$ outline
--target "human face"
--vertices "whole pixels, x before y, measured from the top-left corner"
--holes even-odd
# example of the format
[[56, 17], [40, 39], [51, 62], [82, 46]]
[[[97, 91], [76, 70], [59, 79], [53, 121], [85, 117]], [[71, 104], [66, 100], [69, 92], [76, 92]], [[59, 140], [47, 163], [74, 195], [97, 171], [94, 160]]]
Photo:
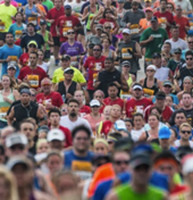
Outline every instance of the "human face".
[[95, 58], [99, 58], [101, 55], [101, 48], [98, 46], [94, 46], [93, 51], [93, 55]]
[[100, 109], [100, 107], [98, 106], [95, 106], [91, 107], [92, 114], [93, 113], [98, 114]]
[[185, 81], [184, 79], [183, 85], [185, 90], [190, 90], [192, 86], [192, 81], [187, 79]]
[[164, 93], [166, 94], [170, 94], [170, 93], [172, 89], [173, 88], [169, 85], [164, 85], [163, 90]]
[[50, 118], [49, 118], [51, 126], [58, 126], [60, 121], [60, 115], [57, 113], [52, 112], [50, 115]]
[[43, 55], [42, 51], [38, 51], [38, 59], [42, 61], [44, 58], [44, 53]]
[[35, 135], [35, 128], [33, 124], [31, 123], [26, 122], [22, 124], [20, 128], [20, 131], [24, 134], [25, 134], [28, 139], [28, 140], [32, 141], [34, 139]]
[[30, 54], [29, 60], [30, 62], [31, 67], [32, 66], [36, 66], [37, 64], [37, 59], [38, 59], [36, 55], [34, 54]]
[[99, 101], [100, 102], [102, 102], [103, 98], [102, 94], [98, 93], [95, 93], [94, 98], [95, 99]]
[[30, 97], [32, 96], [28, 95], [30, 94], [24, 93], [20, 95], [20, 97], [22, 104], [27, 105], [28, 105], [29, 101], [30, 103]]
[[74, 102], [71, 102], [68, 106], [67, 108], [69, 115], [73, 117], [74, 115], [74, 117], [78, 115], [79, 109], [78, 104]]
[[31, 101], [34, 101], [35, 103], [36, 99], [36, 95], [35, 90], [34, 92], [31, 88], [30, 90], [31, 96]]
[[123, 172], [127, 172], [129, 169], [129, 163], [130, 157], [128, 153], [124, 152], [116, 152], [115, 154], [114, 152], [113, 161], [113, 167], [116, 174], [123, 173]]
[[165, 58], [162, 58], [161, 65], [165, 67], [167, 66], [167, 62]]
[[132, 90], [134, 91], [132, 92], [134, 97], [137, 99], [140, 99], [142, 97], [143, 91], [139, 89], [134, 89], [136, 90]]
[[182, 16], [182, 9], [181, 8], [177, 8], [176, 11], [176, 15], [178, 16]]
[[155, 70], [150, 68], [151, 69], [147, 69], [146, 71], [146, 75], [150, 77], [154, 76], [155, 72]]
[[160, 4], [160, 9], [163, 11], [165, 11], [167, 7], [167, 2], [165, 1], [161, 1]]
[[187, 121], [186, 116], [185, 117], [184, 113], [177, 113], [174, 120], [175, 123], [179, 128], [181, 124]]
[[167, 162], [163, 163], [158, 166], [157, 171], [168, 176], [170, 180], [172, 180], [174, 175], [176, 171], [176, 170], [175, 166], [170, 163], [166, 161]]
[[110, 45], [108, 39], [103, 39], [103, 40], [102, 44], [104, 48], [109, 48]]
[[168, 150], [170, 145], [170, 140], [168, 139], [159, 139], [159, 141], [160, 145], [163, 150]]
[[167, 7], [166, 8], [168, 12], [172, 13], [173, 12], [173, 8], [171, 4], [167, 4]]
[[122, 68], [123, 73], [129, 73], [130, 69], [130, 66], [126, 65], [125, 64]]
[[6, 153], [7, 157], [11, 158], [12, 157], [20, 155], [26, 155], [27, 154], [27, 150], [24, 145], [20, 144], [18, 144], [11, 146], [11, 147], [6, 149]]
[[7, 34], [5, 40], [8, 45], [12, 45], [14, 43], [14, 39], [12, 34]]
[[47, 161], [47, 166], [49, 170], [51, 173], [52, 174], [56, 171], [61, 169], [62, 167], [62, 162], [61, 158], [57, 155], [52, 155], [52, 157], [51, 155]]
[[190, 94], [184, 94], [182, 97], [182, 104], [183, 106], [188, 108], [189, 107], [192, 105], [192, 99]]
[[65, 80], [71, 81], [74, 75], [73, 71], [69, 71], [64, 73]]
[[170, 139], [170, 143], [173, 144], [173, 142], [177, 139], [176, 136], [175, 132], [171, 129], [170, 128], [171, 134]]
[[111, 32], [111, 30], [112, 28], [110, 23], [105, 23], [104, 27], [105, 33], [106, 31], [109, 35]]
[[186, 63], [188, 66], [192, 66], [193, 64], [193, 56], [189, 55], [187, 55], [186, 58]]
[[15, 77], [16, 70], [14, 68], [10, 68], [6, 70], [8, 71], [7, 72], [10, 77]]
[[107, 108], [105, 108], [103, 113], [105, 118], [105, 120], [109, 120], [110, 119], [111, 107]]
[[173, 101], [171, 96], [167, 96], [166, 99], [166, 104], [167, 106], [172, 107], [173, 105]]
[[9, 88], [11, 83], [10, 78], [7, 76], [3, 76], [2, 79], [2, 84], [3, 88]]
[[68, 9], [65, 9], [65, 12], [66, 16], [70, 16], [72, 11], [69, 7]]
[[71, 30], [68, 30], [67, 35], [68, 39], [72, 39], [75, 38], [75, 33], [73, 29], [69, 29]]
[[105, 64], [105, 68], [107, 71], [111, 71], [114, 67], [113, 63], [109, 60], [105, 60], [104, 66]]
[[49, 94], [51, 91], [51, 85], [50, 81], [43, 81], [41, 84], [42, 90], [45, 94]]
[[144, 121], [142, 117], [140, 116], [136, 116], [135, 115], [134, 119], [133, 123], [134, 121], [134, 125], [135, 129], [137, 129], [138, 130], [142, 128], [144, 124]]
[[156, 105], [161, 108], [163, 108], [163, 107], [165, 104], [165, 99], [156, 99]]
[[132, 132], [131, 131], [133, 128], [132, 124], [130, 123], [132, 122], [126, 121], [125, 120], [125, 124], [128, 132]]
[[177, 38], [179, 37], [179, 29], [173, 29], [171, 33], [172, 35], [172, 37]]
[[82, 104], [84, 99], [84, 96], [82, 91], [77, 91], [76, 93], [75, 91], [74, 98], [78, 100], [80, 104]]
[[90, 139], [85, 131], [81, 130], [79, 131], [78, 131], [73, 139], [73, 146], [77, 152], [82, 153], [86, 153], [89, 149], [90, 143]]
[[65, 59], [61, 59], [60, 62], [61, 60], [61, 65], [64, 69], [70, 66], [70, 64], [71, 60]]
[[189, 137], [190, 138], [192, 134], [191, 133], [191, 129], [189, 127], [183, 126], [179, 133], [181, 137], [182, 140], [185, 141], [189, 141]]
[[154, 57], [152, 61], [155, 66], [157, 66], [161, 65], [161, 58], [159, 57], [155, 57], [155, 59]]
[[150, 116], [148, 119], [148, 123], [152, 129], [153, 128], [158, 127], [159, 123], [159, 121], [156, 116]]
[[108, 88], [108, 94], [110, 98], [115, 99], [117, 96], [118, 91], [117, 87], [113, 86], [112, 86]]
[[111, 113], [111, 117], [118, 118], [122, 117], [121, 116], [121, 108], [118, 106], [112, 106]]
[[139, 6], [138, 4], [133, 4], [132, 7], [133, 11], [137, 11]]
[[130, 35], [126, 33], [121, 34], [123, 35], [123, 40], [126, 42], [130, 40]]
[[171, 46], [168, 44], [164, 44], [164, 48], [163, 46], [164, 52], [169, 53], [171, 49]]
[[47, 142], [43, 142], [38, 146], [37, 151], [38, 155], [40, 153], [44, 153], [48, 152], [49, 148], [49, 144]]
[[158, 28], [158, 22], [156, 21], [152, 21], [151, 24], [151, 28], [154, 30]]
[[27, 28], [27, 32], [31, 34], [33, 34], [35, 32], [34, 27], [33, 25], [28, 25]]
[[62, 117], [63, 116], [67, 115], [67, 105], [63, 106], [62, 105], [61, 112]]
[[5, 177], [1, 176], [0, 177], [0, 195], [2, 200], [6, 200], [9, 199], [9, 193], [11, 192], [10, 188], [11, 189], [8, 183], [9, 182], [5, 180]]
[[62, 7], [62, 0], [54, 0], [54, 6], [58, 9]]
[[187, 40], [188, 44], [188, 48], [192, 50], [193, 50], [193, 37], [189, 37]]
[[22, 21], [23, 18], [21, 14], [20, 13], [16, 15], [16, 21], [18, 22]]
[[94, 147], [94, 153], [103, 155], [107, 155], [108, 154], [108, 150], [107, 146], [103, 143], [102, 142], [98, 142]]
[[52, 149], [53, 151], [53, 149], [61, 151], [62, 150], [63, 150], [64, 145], [64, 141], [55, 140], [51, 140], [53, 141], [49, 142], [49, 146], [51, 150]]

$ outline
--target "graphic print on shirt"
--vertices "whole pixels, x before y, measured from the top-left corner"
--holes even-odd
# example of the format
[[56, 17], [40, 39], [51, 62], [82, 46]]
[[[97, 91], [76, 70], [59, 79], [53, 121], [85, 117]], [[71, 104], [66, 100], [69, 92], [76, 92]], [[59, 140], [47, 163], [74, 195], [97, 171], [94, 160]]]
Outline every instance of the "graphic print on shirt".
[[64, 25], [63, 26], [63, 36], [66, 37], [67, 35], [68, 30], [70, 30], [71, 29], [73, 25], [72, 26], [72, 21], [70, 20], [66, 20]]

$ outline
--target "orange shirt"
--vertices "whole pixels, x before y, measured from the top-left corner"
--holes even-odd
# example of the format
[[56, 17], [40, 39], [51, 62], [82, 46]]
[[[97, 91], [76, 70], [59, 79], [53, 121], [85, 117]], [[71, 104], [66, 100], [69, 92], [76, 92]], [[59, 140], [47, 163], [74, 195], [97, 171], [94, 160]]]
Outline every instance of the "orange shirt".
[[[45, 17], [46, 16], [46, 12], [44, 7], [40, 4], [36, 4], [36, 5], [42, 13]], [[40, 22], [41, 17], [38, 17], [38, 25]]]
[[[140, 27], [144, 28], [142, 29], [144, 30], [150, 27], [151, 26], [151, 22], [146, 19], [147, 18], [142, 18], [139, 23]], [[160, 23], [160, 19], [158, 17], [158, 23]]]

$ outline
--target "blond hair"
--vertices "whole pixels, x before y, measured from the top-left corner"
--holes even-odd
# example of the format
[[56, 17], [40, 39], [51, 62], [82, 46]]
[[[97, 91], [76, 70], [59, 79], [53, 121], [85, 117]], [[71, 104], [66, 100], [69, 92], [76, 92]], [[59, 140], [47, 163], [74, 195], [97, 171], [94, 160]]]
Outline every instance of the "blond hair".
[[189, 130], [192, 130], [192, 128], [190, 124], [186, 122], [187, 123], [182, 123], [180, 126], [180, 131], [181, 131], [183, 127], [187, 127], [191, 129]]

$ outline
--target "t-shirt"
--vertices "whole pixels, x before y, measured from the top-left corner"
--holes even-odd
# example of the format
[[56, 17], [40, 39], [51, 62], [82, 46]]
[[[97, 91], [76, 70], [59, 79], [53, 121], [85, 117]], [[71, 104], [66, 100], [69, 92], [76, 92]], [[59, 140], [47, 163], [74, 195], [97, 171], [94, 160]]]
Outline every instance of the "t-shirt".
[[53, 19], [54, 19], [54, 22], [51, 24], [50, 31], [53, 37], [56, 37], [57, 35], [55, 27], [56, 27], [57, 22], [58, 18], [64, 15], [64, 7], [62, 6], [58, 11], [55, 7], [48, 11], [46, 18], [50, 20]]
[[104, 99], [103, 102], [105, 105], [112, 105], [110, 106], [117, 104], [121, 107], [122, 111], [124, 108], [124, 100], [120, 98], [117, 97], [115, 100], [111, 100], [110, 97], [108, 97]]
[[185, 0], [181, 1], [177, 0], [174, 0], [175, 5], [176, 7], [179, 6], [183, 9], [182, 10], [188, 11], [192, 10], [192, 6], [189, 0]]
[[[64, 80], [64, 71], [62, 67], [59, 68], [54, 71], [54, 72], [52, 80], [52, 83], [58, 83]], [[83, 75], [77, 68], [70, 66], [70, 68], [74, 70], [74, 74], [72, 80], [78, 83], [85, 83], [86, 81]]]
[[91, 162], [93, 158], [94, 154], [92, 152], [88, 152], [86, 156], [84, 157], [82, 157], [76, 156], [73, 150], [69, 150], [64, 152], [64, 164], [65, 168], [69, 169], [77, 175], [83, 180], [85, 180], [92, 177], [92, 166]]
[[30, 36], [28, 34], [24, 36], [21, 40], [20, 45], [23, 50], [24, 47], [26, 51], [28, 51], [27, 46], [30, 41], [36, 41], [36, 42], [38, 45], [38, 49], [41, 49], [45, 42], [43, 36], [37, 33], [34, 34], [36, 35]]
[[[14, 44], [12, 48], [8, 47], [8, 45], [6, 44], [1, 47], [0, 48], [0, 59], [7, 59], [9, 57], [11, 58], [10, 62], [15, 62], [16, 65], [16, 62], [20, 57], [22, 54], [22, 50], [20, 46], [15, 45]], [[2, 64], [1, 75], [7, 74], [7, 68], [8, 64], [7, 62], [3, 62]], [[19, 69], [17, 66], [16, 73], [15, 77], [17, 78], [19, 74]]]
[[145, 131], [144, 128], [139, 129], [141, 130], [131, 130], [131, 136], [134, 142], [137, 142], [144, 131]]
[[24, 67], [23, 67], [20, 72], [18, 78], [19, 79], [23, 81], [23, 79], [27, 77], [28, 81], [29, 79], [30, 85], [32, 88], [36, 88], [36, 90], [39, 86], [40, 88], [40, 84], [43, 78], [47, 77], [47, 75], [44, 70], [37, 66], [37, 68], [36, 69], [32, 69], [28, 66]]
[[66, 147], [72, 146], [72, 142], [71, 133], [69, 129], [62, 126], [59, 126], [59, 129], [64, 133], [65, 137], [65, 148], [68, 148]]
[[47, 6], [48, 10], [50, 10], [54, 7], [53, 2], [49, 0], [46, 0], [41, 3], [46, 6]]
[[156, 69], [156, 73], [154, 74], [154, 78], [156, 78], [161, 81], [163, 82], [164, 81], [168, 79], [169, 77], [169, 75], [170, 69], [166, 67], [161, 67]]
[[89, 106], [83, 105], [81, 109], [80, 107], [79, 113], [80, 112], [81, 117], [83, 117], [87, 114], [90, 114], [91, 110]]
[[22, 30], [26, 29], [26, 25], [22, 23], [22, 24], [19, 28], [17, 24], [18, 23], [16, 23], [12, 24], [9, 28], [9, 31], [8, 32], [12, 33], [14, 37], [14, 39], [15, 41], [21, 38], [22, 34]]
[[52, 91], [51, 91], [49, 95], [46, 96], [44, 93], [40, 93], [36, 95], [36, 100], [38, 103], [44, 105], [42, 106], [46, 106], [47, 103], [53, 104], [52, 105], [57, 107], [60, 108], [63, 103], [63, 101], [60, 93]]
[[29, 61], [29, 55], [26, 51], [26, 53], [24, 53], [20, 56], [19, 61], [22, 66], [23, 67], [28, 65]]
[[172, 54], [174, 50], [178, 48], [182, 49], [183, 50], [187, 49], [188, 47], [188, 46], [187, 42], [180, 38], [179, 37], [178, 41], [173, 41], [172, 37], [171, 39], [166, 40], [165, 42], [169, 42], [171, 45], [171, 52]]
[[101, 134], [109, 135], [107, 134], [114, 131], [112, 130], [115, 130], [114, 123], [113, 123], [109, 120], [105, 120], [107, 121], [102, 122], [102, 127], [100, 133]]
[[167, 38], [168, 40], [168, 36], [166, 30], [162, 28], [158, 28], [158, 30], [157, 31], [153, 31], [150, 26], [150, 28], [145, 29], [141, 36], [140, 41], [144, 41], [148, 39], [151, 36], [155, 37], [154, 38], [153, 40], [145, 45], [146, 49], [145, 58], [147, 58], [151, 59], [153, 54], [156, 52], [161, 52], [161, 48], [163, 44], [163, 43]]
[[[141, 20], [140, 18], [139, 24], [144, 30], [150, 27], [151, 25], [150, 19], [149, 22], [146, 18], [142, 18]], [[160, 24], [160, 20], [158, 17], [158, 21]]]
[[72, 10], [76, 13], [81, 13], [81, 10], [82, 6], [85, 2], [82, 1], [78, 3], [75, 1], [74, 0], [71, 4]]
[[[179, 103], [178, 97], [174, 94], [168, 94], [173, 98], [173, 101], [177, 106]], [[154, 104], [156, 100], [156, 97], [155, 95], [152, 101]]]
[[8, 32], [9, 28], [10, 27], [12, 23], [12, 18], [10, 17], [14, 17], [17, 12], [17, 10], [13, 5], [7, 6], [4, 4], [0, 4], [0, 21], [1, 19], [0, 24], [0, 32]]
[[64, 42], [67, 41], [68, 37], [67, 39], [67, 34], [68, 30], [69, 30], [77, 26], [81, 25], [79, 19], [76, 17], [72, 15], [71, 16], [67, 17], [69, 16], [62, 16], [58, 18], [56, 26], [59, 28], [60, 32], [60, 42]]
[[67, 54], [71, 56], [74, 56], [81, 55], [84, 51], [82, 44], [82, 43], [75, 41], [73, 45], [71, 46], [68, 42], [68, 41], [64, 43], [63, 43], [61, 47], [60, 48], [60, 54], [62, 55]]
[[95, 90], [95, 88], [93, 86], [93, 82], [96, 78], [98, 74], [104, 67], [104, 62], [106, 57], [104, 56], [99, 57], [101, 58], [90, 57], [89, 56], [84, 64], [84, 68], [87, 69], [88, 69], [88, 78], [87, 89], [90, 90]]
[[179, 36], [181, 39], [185, 39], [186, 35], [186, 31], [185, 27], [188, 26], [186, 27], [190, 27], [190, 24], [187, 18], [182, 16], [181, 17], [177, 17], [175, 14], [174, 19], [175, 22], [177, 22], [175, 23], [180, 25], [179, 28]]
[[142, 113], [142, 115], [146, 107], [153, 104], [151, 100], [147, 98], [143, 98], [139, 100], [137, 100], [133, 98], [129, 100], [126, 103], [126, 115], [128, 118], [132, 118], [135, 113], [138, 112]]
[[[181, 140], [177, 140], [174, 142], [175, 146], [176, 148], [177, 146], [177, 148], [181, 146], [180, 141]], [[192, 149], [193, 147], [193, 142], [191, 141], [189, 141], [189, 144]]]

